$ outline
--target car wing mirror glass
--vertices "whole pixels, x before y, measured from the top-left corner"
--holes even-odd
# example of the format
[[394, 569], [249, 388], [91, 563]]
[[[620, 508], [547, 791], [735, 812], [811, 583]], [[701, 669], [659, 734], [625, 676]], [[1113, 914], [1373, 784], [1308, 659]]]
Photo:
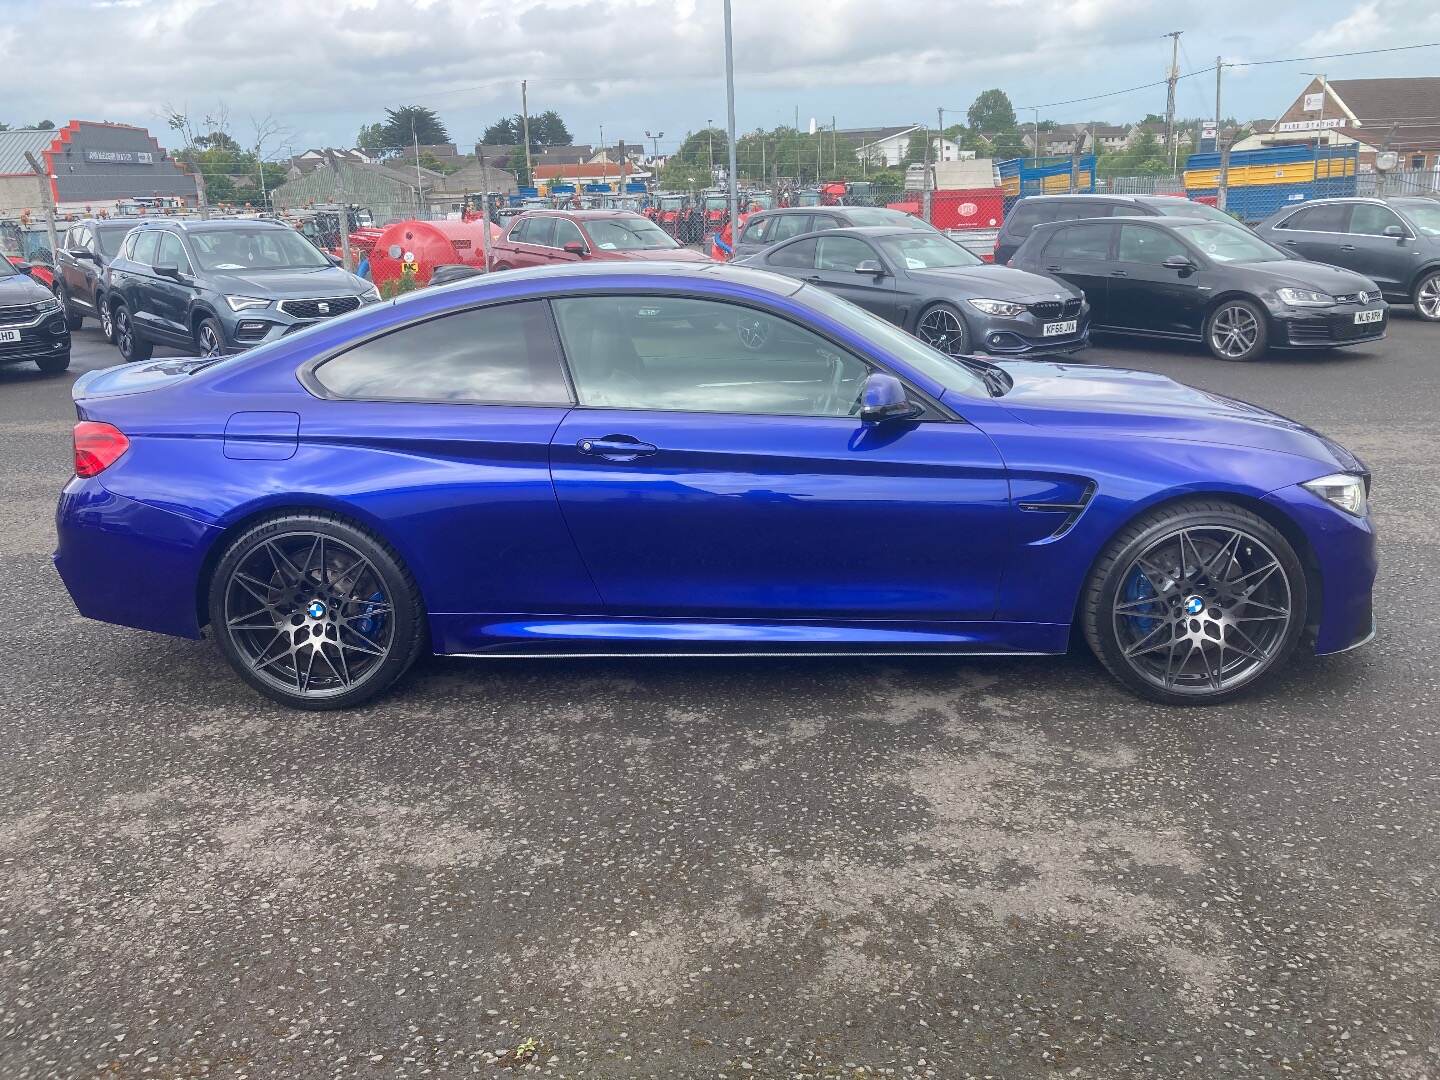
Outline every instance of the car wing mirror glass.
[[870, 259], [859, 262], [854, 268], [854, 272], [858, 274], [868, 274], [876, 276], [882, 276], [885, 272], [883, 267], [877, 260]]
[[859, 416], [863, 423], [877, 423], [892, 420], [913, 418], [921, 412], [920, 407], [907, 398], [904, 386], [895, 376], [875, 371], [867, 377], [861, 392], [861, 406]]

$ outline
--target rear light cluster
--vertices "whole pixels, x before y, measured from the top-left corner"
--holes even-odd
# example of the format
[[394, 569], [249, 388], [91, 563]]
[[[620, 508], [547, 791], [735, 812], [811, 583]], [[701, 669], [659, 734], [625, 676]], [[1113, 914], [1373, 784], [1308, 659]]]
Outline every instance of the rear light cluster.
[[97, 475], [112, 465], [128, 450], [129, 442], [124, 433], [110, 424], [83, 420], [75, 425], [73, 435], [75, 476], [82, 478], [88, 478]]

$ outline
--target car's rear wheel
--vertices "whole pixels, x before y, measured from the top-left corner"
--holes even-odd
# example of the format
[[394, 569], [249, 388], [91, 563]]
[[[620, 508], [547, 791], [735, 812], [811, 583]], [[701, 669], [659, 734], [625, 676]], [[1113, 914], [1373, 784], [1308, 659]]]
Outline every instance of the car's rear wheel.
[[1413, 295], [1413, 301], [1417, 314], [1426, 321], [1440, 321], [1440, 270], [1431, 272], [1420, 279], [1416, 284]]
[[285, 515], [252, 527], [228, 545], [217, 564], [210, 583], [209, 619], [219, 647], [238, 675], [258, 691], [293, 708], [326, 710], [353, 707], [380, 694], [411, 668], [425, 640], [423, 606], [418, 588], [392, 549], [369, 533], [335, 516], [317, 513]]
[[98, 311], [101, 333], [112, 345], [115, 341], [115, 328], [112, 308], [107, 298], [101, 294], [97, 294], [96, 305]]
[[950, 304], [934, 304], [922, 311], [917, 322], [916, 336], [939, 351], [951, 356], [969, 355], [972, 345], [972, 338], [969, 328], [960, 312]]
[[1284, 536], [1258, 515], [1230, 503], [1196, 499], [1157, 509], [1120, 532], [1097, 562], [1084, 594], [1083, 625], [1090, 647], [1111, 673], [1138, 694], [1169, 704], [1210, 704], [1224, 701], [1255, 686], [1291, 655], [1305, 626], [1308, 600], [1306, 578], [1298, 557]]
[[1205, 322], [1205, 341], [1212, 354], [1219, 359], [1230, 361], [1250, 361], [1262, 355], [1268, 346], [1268, 334], [1265, 314], [1255, 303], [1245, 300], [1231, 300], [1218, 305]]
[[200, 356], [207, 357], [214, 357], [222, 355], [224, 351], [223, 339], [223, 331], [218, 320], [212, 316], [205, 316], [198, 324], [195, 329], [195, 337], [196, 347]]
[[84, 320], [84, 316], [74, 313], [68, 295], [68, 291], [62, 283], [56, 282], [55, 297], [61, 302], [67, 328], [72, 332], [82, 328]]
[[149, 360], [153, 354], [153, 345], [138, 336], [128, 308], [124, 303], [116, 302], [112, 307], [116, 344], [125, 362], [143, 362]]

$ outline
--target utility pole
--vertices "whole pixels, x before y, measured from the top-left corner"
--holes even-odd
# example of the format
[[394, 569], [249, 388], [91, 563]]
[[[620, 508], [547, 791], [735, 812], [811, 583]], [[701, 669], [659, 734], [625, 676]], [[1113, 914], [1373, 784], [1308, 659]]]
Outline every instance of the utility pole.
[[521, 80], [522, 102], [522, 128], [525, 147], [525, 160], [528, 185], [532, 187], [536, 186], [533, 171], [528, 120], [528, 108], [527, 85], [526, 80]]
[[619, 194], [625, 194], [627, 189], [627, 170], [628, 160], [626, 154], [625, 143], [622, 137], [618, 140], [617, 151], [620, 158], [620, 167], [619, 190]]
[[41, 203], [47, 230], [47, 237], [51, 255], [51, 267], [57, 281], [59, 272], [58, 253], [58, 244], [55, 227], [55, 204], [51, 178], [33, 153], [26, 151], [24, 156], [35, 174], [40, 187]]
[[1173, 174], [1176, 164], [1176, 152], [1174, 126], [1176, 87], [1179, 75], [1178, 68], [1178, 41], [1183, 31], [1175, 31], [1164, 35], [1172, 39], [1172, 61], [1167, 77], [1166, 138], [1166, 149], [1170, 151]]
[[487, 275], [491, 270], [491, 228], [488, 171], [485, 164], [483, 141], [477, 143], [477, 157], [481, 172], [482, 200], [482, 247], [484, 268]]
[[739, 237], [739, 209], [737, 164], [733, 45], [732, 14], [731, 0], [724, 0], [724, 34], [726, 69], [728, 152], [728, 197], [732, 247]]
[[1033, 134], [1034, 142], [1032, 158], [1032, 163], [1038, 165], [1038, 160], [1040, 156], [1040, 144], [1038, 107], [1032, 107], [1033, 115]]
[[202, 166], [198, 161], [195, 165], [195, 173], [197, 192], [198, 209], [202, 220], [208, 220], [209, 211], [206, 184]]
[[714, 181], [713, 133], [713, 120], [707, 120], [708, 156], [710, 174], [712, 184]]
[[1324, 138], [1327, 148], [1327, 181], [1329, 177], [1328, 154], [1329, 141], [1324, 125], [1328, 91], [1325, 73], [1303, 73], [1319, 79], [1321, 91], [1321, 98], [1319, 124], [1316, 133], [1313, 167], [1312, 182], [1318, 182], [1318, 167], [1320, 143]]
[[1216, 57], [1216, 101], [1215, 110], [1216, 132], [1216, 147], [1220, 161], [1217, 185], [1217, 196], [1216, 207], [1222, 211], [1226, 209], [1228, 176], [1229, 147], [1224, 138], [1222, 124], [1222, 109], [1221, 100], [1223, 61], [1221, 56]]
[[837, 144], [837, 126], [835, 117], [832, 113], [832, 175], [838, 179], [838, 170], [837, 157], [838, 153]]
[[940, 106], [937, 110], [938, 131], [936, 152], [937, 158], [937, 162], [943, 158], [943, 143], [945, 138], [944, 119], [944, 108]]

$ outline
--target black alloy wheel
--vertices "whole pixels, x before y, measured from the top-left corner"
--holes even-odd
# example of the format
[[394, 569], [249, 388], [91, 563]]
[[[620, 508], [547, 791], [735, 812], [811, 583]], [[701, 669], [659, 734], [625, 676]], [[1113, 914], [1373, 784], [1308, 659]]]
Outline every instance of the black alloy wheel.
[[928, 345], [949, 356], [963, 356], [971, 353], [971, 334], [963, 317], [957, 309], [947, 304], [935, 304], [921, 313], [917, 326], [916, 336]]

